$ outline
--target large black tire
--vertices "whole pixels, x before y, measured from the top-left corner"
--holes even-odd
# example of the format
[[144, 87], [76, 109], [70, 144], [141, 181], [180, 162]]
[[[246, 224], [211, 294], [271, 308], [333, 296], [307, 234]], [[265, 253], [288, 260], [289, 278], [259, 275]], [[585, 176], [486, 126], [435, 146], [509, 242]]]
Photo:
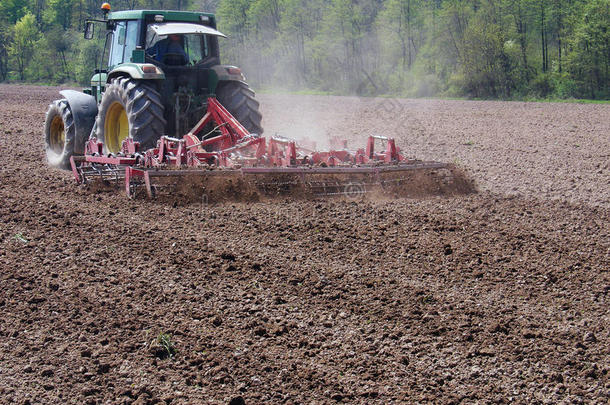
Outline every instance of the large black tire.
[[262, 115], [259, 111], [259, 103], [255, 98], [255, 94], [246, 83], [235, 81], [230, 81], [226, 82], [221, 82], [216, 90], [216, 96], [219, 102], [250, 132], [261, 135], [263, 133], [263, 129], [261, 125]]
[[70, 158], [74, 152], [75, 135], [76, 131], [72, 112], [67, 99], [54, 100], [50, 105], [46, 114], [44, 133], [44, 140], [46, 156], [49, 165], [65, 169], [70, 169]]
[[96, 138], [103, 143], [105, 153], [118, 153], [122, 145], [122, 141], [128, 137], [139, 143], [142, 151], [156, 146], [157, 141], [164, 133], [166, 122], [163, 116], [164, 109], [159, 92], [149, 83], [142, 81], [137, 81], [127, 77], [119, 77], [111, 80], [103, 94], [96, 120]]

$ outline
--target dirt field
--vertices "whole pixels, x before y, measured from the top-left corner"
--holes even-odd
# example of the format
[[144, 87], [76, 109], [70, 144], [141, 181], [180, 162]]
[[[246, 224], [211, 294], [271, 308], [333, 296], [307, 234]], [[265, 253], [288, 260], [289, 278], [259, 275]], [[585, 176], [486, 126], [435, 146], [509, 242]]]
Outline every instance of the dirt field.
[[[176, 207], [144, 200], [130, 201], [119, 193], [92, 193], [74, 185], [70, 174], [45, 166], [41, 135], [45, 108], [57, 95], [55, 88], [0, 85], [0, 311], [0, 403], [272, 403], [558, 403], [607, 403], [610, 393], [610, 168], [610, 105], [367, 99], [335, 97], [260, 95], [267, 134], [324, 138], [329, 133], [362, 142], [372, 132], [396, 137], [407, 155], [458, 163], [472, 174], [481, 192], [475, 195], [446, 199], [371, 201], [279, 201]], [[163, 337], [171, 339], [172, 356], [157, 342]]]

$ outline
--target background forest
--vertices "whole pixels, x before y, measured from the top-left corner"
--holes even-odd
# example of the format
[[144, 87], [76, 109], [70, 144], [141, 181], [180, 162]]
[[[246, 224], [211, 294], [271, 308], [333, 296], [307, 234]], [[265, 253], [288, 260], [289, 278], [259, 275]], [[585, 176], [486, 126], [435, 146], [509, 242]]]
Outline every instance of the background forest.
[[[114, 10], [137, 8], [199, 10], [217, 13], [220, 30], [230, 37], [221, 41], [222, 62], [242, 66], [252, 87], [290, 90], [311, 90], [343, 94], [393, 94], [418, 97], [435, 96], [452, 96], [484, 98], [573, 98], [610, 99], [610, 0], [227, 0], [120, 0], [111, 3]], [[18, 81], [48, 83], [76, 82], [86, 85], [101, 57], [103, 40], [85, 41], [82, 34], [84, 17], [99, 16], [100, 0], [0, 0], [0, 81]]]

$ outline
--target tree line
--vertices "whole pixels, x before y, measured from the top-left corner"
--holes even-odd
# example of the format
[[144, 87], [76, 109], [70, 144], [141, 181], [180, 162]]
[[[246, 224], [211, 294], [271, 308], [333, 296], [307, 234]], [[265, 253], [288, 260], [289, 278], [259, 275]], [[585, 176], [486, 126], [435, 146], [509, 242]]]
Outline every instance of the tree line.
[[[158, 0], [122, 0], [111, 4], [115, 10], [136, 8], [204, 10], [217, 13], [219, 29], [230, 37], [221, 41], [222, 61], [242, 67], [253, 87], [292, 90], [315, 90], [340, 94], [392, 94], [418, 97], [443, 96], [516, 99], [534, 97], [610, 99], [610, 0]], [[56, 83], [71, 82], [87, 83], [101, 56], [102, 40], [86, 41], [81, 36], [85, 16], [99, 16], [99, 2], [90, 0], [0, 0], [0, 80]]]

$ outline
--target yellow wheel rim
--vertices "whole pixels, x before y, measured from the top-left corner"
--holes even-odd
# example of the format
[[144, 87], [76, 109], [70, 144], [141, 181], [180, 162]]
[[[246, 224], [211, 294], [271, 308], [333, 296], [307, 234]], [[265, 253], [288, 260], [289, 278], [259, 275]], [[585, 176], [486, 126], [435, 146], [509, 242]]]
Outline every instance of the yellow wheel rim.
[[120, 151], [123, 141], [129, 136], [129, 130], [127, 114], [122, 104], [118, 102], [114, 102], [109, 108], [106, 117], [104, 127], [104, 141], [107, 151], [111, 153], [116, 153]]
[[49, 144], [52, 151], [60, 155], [63, 151], [65, 142], [65, 130], [63, 120], [61, 116], [58, 115], [53, 118], [50, 128]]

